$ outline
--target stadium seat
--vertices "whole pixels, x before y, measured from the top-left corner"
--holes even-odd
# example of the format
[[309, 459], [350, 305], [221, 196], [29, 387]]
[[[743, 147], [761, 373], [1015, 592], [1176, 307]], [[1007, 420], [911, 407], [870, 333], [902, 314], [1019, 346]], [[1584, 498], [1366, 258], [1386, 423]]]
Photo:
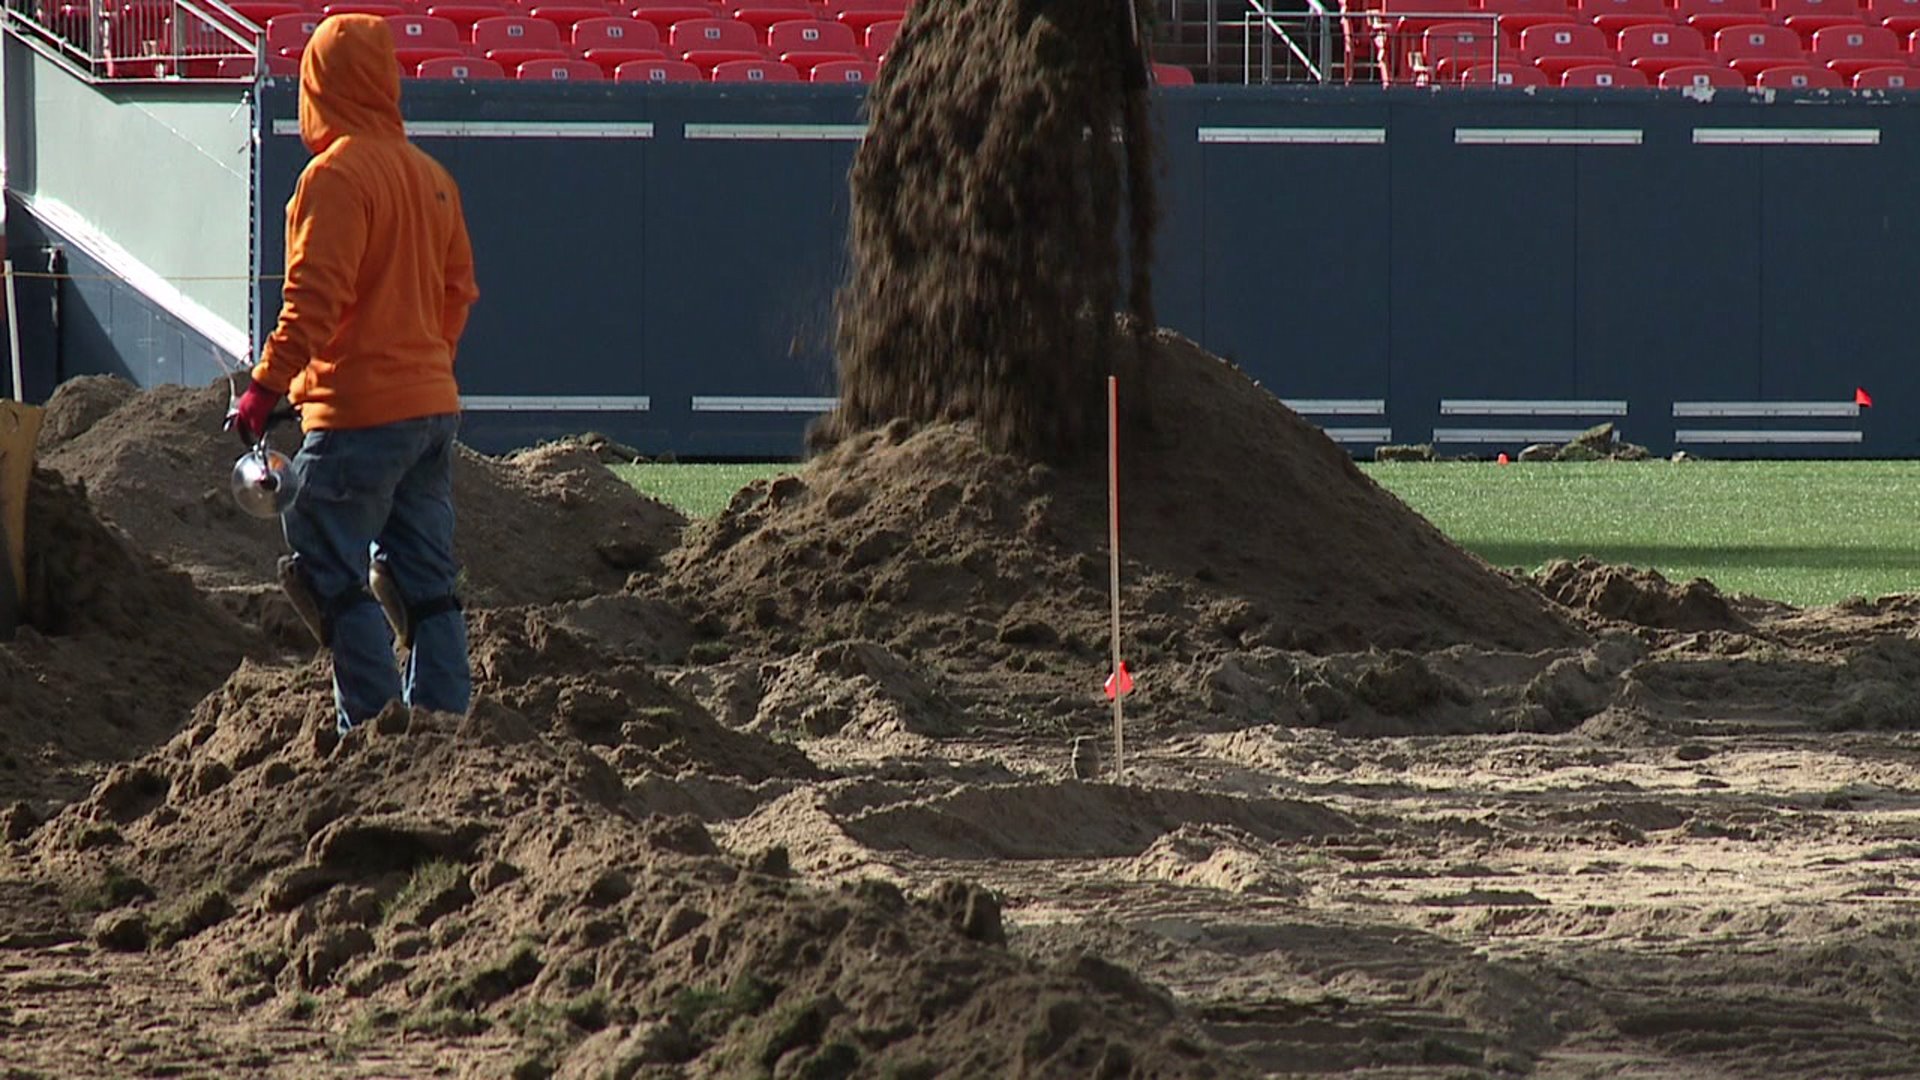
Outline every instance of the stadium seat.
[[1766, 89], [1844, 89], [1847, 82], [1830, 69], [1807, 64], [1782, 64], [1759, 70], [1754, 85]]
[[798, 19], [811, 21], [815, 16], [815, 7], [807, 0], [744, 0], [744, 2], [729, 2], [725, 4], [727, 16], [752, 27], [763, 44], [767, 42], [770, 28], [779, 23]]
[[1592, 25], [1568, 23], [1535, 25], [1522, 33], [1520, 47], [1523, 57], [1547, 74], [1550, 83], [1556, 83], [1567, 70], [1573, 67], [1594, 64], [1613, 64], [1614, 58], [1604, 33]]
[[1446, 22], [1428, 28], [1423, 35], [1414, 65], [1416, 75], [1424, 75], [1431, 83], [1451, 83], [1459, 81], [1460, 75], [1467, 67], [1492, 61], [1494, 55], [1495, 33], [1490, 22]]
[[1863, 20], [1858, 0], [1772, 0], [1772, 14], [1775, 21], [1792, 29], [1801, 36], [1804, 45], [1810, 45], [1813, 35], [1822, 29], [1838, 26], [1862, 26]]
[[1733, 26], [1766, 25], [1770, 20], [1762, 5], [1762, 0], [1676, 0], [1676, 14], [1679, 20], [1701, 31], [1704, 36], [1711, 38], [1719, 31]]
[[1161, 86], [1195, 86], [1195, 79], [1190, 69], [1181, 65], [1162, 63], [1153, 63], [1150, 67], [1150, 77], [1155, 84]]
[[863, 84], [870, 83], [877, 77], [879, 65], [871, 61], [861, 60], [837, 60], [820, 63], [812, 69], [809, 81], [817, 83]]
[[1369, 26], [1375, 58], [1385, 82], [1413, 82], [1414, 74], [1409, 63], [1410, 55], [1422, 35], [1435, 24], [1454, 20], [1448, 16], [1453, 13], [1466, 14], [1472, 9], [1469, 0], [1378, 0], [1378, 6], [1370, 15]]
[[1644, 24], [1623, 29], [1620, 34], [1618, 51], [1621, 61], [1647, 74], [1650, 79], [1657, 80], [1664, 71], [1674, 67], [1706, 63], [1711, 59], [1700, 31], [1688, 26]]
[[1462, 86], [1510, 87], [1551, 86], [1546, 74], [1534, 66], [1516, 60], [1501, 60], [1497, 66], [1493, 64], [1481, 64], [1467, 68], [1462, 77]]
[[392, 34], [397, 49], [409, 49], [447, 46], [458, 48], [463, 44], [458, 26], [450, 20], [430, 16], [410, 15], [389, 16], [386, 21]]
[[265, 28], [265, 49], [268, 54], [284, 58], [297, 59], [303, 51], [318, 25], [321, 16], [313, 12], [297, 15], [282, 15], [271, 18]]
[[299, 59], [270, 55], [265, 58], [266, 62], [266, 74], [271, 77], [298, 76], [300, 67]]
[[269, 19], [282, 15], [297, 15], [306, 11], [303, 6], [290, 0], [239, 0], [231, 5], [238, 15], [257, 26], [264, 28]]
[[347, 14], [366, 14], [384, 18], [404, 14], [404, 9], [397, 4], [370, 2], [362, 0], [345, 0], [345, 2], [326, 3], [321, 9], [322, 16], [329, 16]]
[[616, 82], [642, 82], [657, 83], [702, 81], [704, 77], [700, 69], [682, 60], [656, 60], [634, 61], [621, 64], [616, 68], [614, 77]]
[[801, 82], [801, 75], [791, 66], [779, 61], [762, 60], [735, 60], [719, 63], [712, 70], [712, 82]]
[[861, 53], [860, 42], [852, 30], [841, 24], [810, 19], [783, 20], [768, 27], [766, 40], [768, 54], [773, 57], [788, 52], [830, 53], [850, 58], [859, 58]]
[[559, 31], [563, 40], [571, 37], [574, 26], [584, 20], [603, 18], [608, 14], [604, 6], [589, 6], [577, 3], [547, 4], [542, 3], [529, 7], [526, 12], [528, 17], [553, 23]]
[[256, 72], [256, 61], [250, 58], [236, 57], [228, 57], [217, 60], [214, 78], [239, 78], [252, 77]]
[[1907, 57], [1896, 34], [1884, 27], [1857, 24], [1849, 26], [1828, 26], [1813, 34], [1813, 47], [1809, 55], [1812, 63], [1826, 66], [1840, 76], [1842, 81], [1850, 84], [1854, 76], [1868, 68], [1903, 63]]
[[635, 0], [635, 5], [629, 12], [633, 18], [654, 24], [664, 40], [668, 36], [673, 25], [682, 21], [716, 17], [717, 10], [697, 0]]
[[1486, 13], [1498, 17], [1498, 25], [1506, 36], [1506, 45], [1516, 45], [1521, 34], [1532, 26], [1570, 21], [1572, 17], [1567, 0], [1483, 0], [1481, 5]]
[[903, 0], [828, 0], [824, 11], [828, 18], [846, 25], [858, 35], [878, 24], [901, 21], [907, 6]]
[[463, 0], [455, 3], [434, 3], [427, 7], [426, 14], [431, 17], [443, 19], [454, 24], [459, 32], [463, 43], [471, 43], [475, 26], [481, 20], [506, 14], [505, 10], [496, 3], [477, 3], [472, 0]]
[[864, 52], [867, 58], [877, 62], [887, 55], [898, 33], [900, 23], [897, 19], [872, 24], [865, 30], [864, 45]]
[[1852, 83], [1853, 89], [1866, 90], [1920, 90], [1920, 71], [1903, 65], [1891, 65], [1864, 69], [1855, 75]]
[[1744, 76], [1730, 68], [1711, 63], [1692, 63], [1668, 67], [1659, 74], [1657, 86], [1663, 89], [1679, 88], [1692, 89], [1744, 89], [1749, 85]]
[[1663, 0], [1579, 0], [1578, 14], [1610, 35], [1617, 35], [1628, 27], [1640, 25], [1664, 25], [1673, 23], [1673, 13]]
[[1571, 67], [1563, 74], [1560, 86], [1571, 88], [1645, 88], [1651, 84], [1645, 73], [1633, 68], [1615, 64], [1597, 64]]
[[599, 66], [586, 60], [541, 58], [527, 61], [519, 65], [516, 72], [516, 78], [523, 81], [602, 81], [606, 76]]
[[582, 20], [574, 25], [572, 45], [582, 58], [598, 65], [611, 78], [620, 64], [637, 60], [663, 59], [657, 28], [652, 23], [621, 17], [601, 17]]
[[442, 58], [425, 61], [419, 66], [418, 77], [424, 79], [493, 80], [506, 78], [506, 73], [499, 65], [489, 60], [478, 58]]
[[1884, 26], [1902, 37], [1920, 30], [1920, 0], [1867, 0], [1866, 21]]
[[1751, 81], [1765, 68], [1787, 64], [1801, 64], [1805, 58], [1798, 34], [1782, 26], [1744, 25], [1718, 31], [1714, 39], [1714, 57], [1720, 62], [1734, 68]]
[[710, 71], [719, 64], [739, 60], [765, 59], [759, 37], [749, 25], [736, 21], [714, 18], [684, 20], [674, 24], [670, 33], [668, 51], [693, 64]]
[[499, 64], [506, 70], [514, 71], [530, 61], [544, 59], [567, 59], [568, 55], [558, 28], [553, 23], [521, 16], [493, 16], [474, 23], [472, 44], [474, 51]]

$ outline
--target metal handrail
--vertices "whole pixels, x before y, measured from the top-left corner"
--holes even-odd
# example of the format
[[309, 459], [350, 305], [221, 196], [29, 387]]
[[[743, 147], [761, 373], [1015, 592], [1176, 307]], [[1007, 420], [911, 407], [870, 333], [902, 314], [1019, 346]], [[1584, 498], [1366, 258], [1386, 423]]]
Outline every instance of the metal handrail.
[[[264, 66], [264, 29], [221, 0], [86, 0], [83, 13], [77, 3], [56, 8], [50, 0], [7, 0], [0, 14], [5, 31], [88, 82], [137, 83], [196, 81], [251, 81]], [[218, 70], [221, 61], [245, 61], [229, 74]], [[131, 37], [131, 49], [121, 46]]]

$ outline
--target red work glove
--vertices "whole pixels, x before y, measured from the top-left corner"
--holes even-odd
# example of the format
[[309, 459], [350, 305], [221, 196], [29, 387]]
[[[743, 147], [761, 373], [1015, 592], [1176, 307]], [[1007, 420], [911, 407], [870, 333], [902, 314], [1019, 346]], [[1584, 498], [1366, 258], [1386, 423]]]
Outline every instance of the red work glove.
[[258, 442], [264, 435], [270, 415], [282, 397], [280, 393], [269, 390], [256, 381], [251, 383], [235, 404], [228, 418], [228, 426], [236, 430], [250, 443]]

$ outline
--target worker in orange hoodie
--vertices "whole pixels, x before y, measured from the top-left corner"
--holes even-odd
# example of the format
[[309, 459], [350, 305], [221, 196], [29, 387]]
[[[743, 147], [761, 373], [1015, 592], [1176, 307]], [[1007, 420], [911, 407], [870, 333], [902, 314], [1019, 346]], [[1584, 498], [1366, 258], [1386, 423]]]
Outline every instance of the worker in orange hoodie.
[[[301, 58], [299, 116], [302, 140], [313, 155], [288, 206], [285, 278], [280, 316], [229, 422], [250, 442], [259, 438], [283, 396], [298, 407], [305, 436], [293, 463], [300, 492], [282, 519], [292, 556], [281, 562], [282, 582], [332, 655], [339, 730], [344, 734], [395, 700], [434, 710], [465, 712], [472, 692], [465, 621], [457, 596], [451, 473], [461, 400], [453, 370], [455, 350], [478, 292], [458, 188], [443, 167], [407, 141], [399, 108], [400, 87], [393, 38], [383, 18], [356, 14], [323, 19]], [[395, 632], [408, 648], [404, 670], [396, 663]]]

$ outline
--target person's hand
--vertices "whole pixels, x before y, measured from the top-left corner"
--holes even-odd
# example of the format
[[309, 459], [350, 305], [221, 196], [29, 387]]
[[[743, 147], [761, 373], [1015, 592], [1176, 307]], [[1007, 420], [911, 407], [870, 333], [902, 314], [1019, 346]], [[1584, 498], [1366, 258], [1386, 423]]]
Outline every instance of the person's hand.
[[267, 389], [257, 382], [251, 382], [248, 388], [235, 403], [227, 419], [227, 426], [238, 431], [248, 443], [256, 443], [264, 436], [270, 415], [283, 395]]

